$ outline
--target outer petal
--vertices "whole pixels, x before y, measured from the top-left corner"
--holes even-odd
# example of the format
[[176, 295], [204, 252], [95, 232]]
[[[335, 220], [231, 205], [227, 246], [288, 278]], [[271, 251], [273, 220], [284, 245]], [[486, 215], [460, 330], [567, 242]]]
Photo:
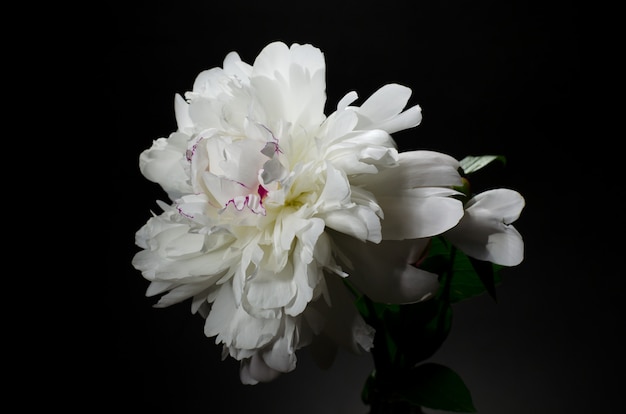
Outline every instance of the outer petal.
[[322, 52], [313, 46], [294, 44], [290, 47], [281, 42], [274, 42], [265, 47], [256, 58], [253, 65], [251, 84], [256, 91], [256, 95], [268, 118], [273, 121], [284, 120], [292, 124], [299, 129], [303, 128], [307, 130], [317, 126], [325, 119], [324, 108], [326, 99], [325, 86], [325, 62]]
[[295, 352], [297, 343], [296, 329], [296, 324], [294, 318], [283, 318], [284, 324], [284, 331], [280, 337], [275, 340], [271, 347], [266, 348], [260, 353], [267, 366], [277, 371], [285, 373], [292, 371], [296, 368], [297, 357]]
[[242, 383], [248, 385], [253, 385], [262, 382], [270, 382], [280, 376], [281, 372], [273, 369], [268, 366], [260, 355], [254, 354], [252, 357], [242, 360], [240, 366], [240, 378]]
[[387, 84], [382, 87], [367, 99], [360, 107], [356, 109], [361, 119], [356, 129], [381, 129], [391, 133], [418, 126], [422, 118], [420, 106], [415, 106], [402, 113], [402, 111], [406, 105], [411, 94], [411, 89], [407, 87], [397, 84]]
[[458, 172], [459, 162], [451, 156], [438, 152], [421, 150], [398, 153], [398, 167], [382, 170], [378, 174], [362, 177], [362, 181], [354, 180], [378, 195], [396, 194], [398, 190], [422, 187], [450, 187], [462, 185], [461, 177]]
[[447, 239], [465, 253], [475, 258], [506, 266], [515, 266], [523, 261], [524, 249], [524, 244], [520, 233], [511, 225], [519, 216], [525, 204], [525, 200], [518, 192], [507, 189], [495, 189], [478, 194], [467, 203], [465, 215], [458, 225], [444, 234]]
[[400, 153], [398, 167], [382, 170], [377, 174], [353, 180], [374, 194], [384, 213], [384, 219], [382, 223], [382, 236], [384, 240], [398, 240], [428, 237], [442, 233], [457, 224], [463, 215], [463, 207], [461, 202], [450, 196], [461, 194], [449, 187], [462, 184], [458, 170], [459, 162], [448, 155], [432, 151], [413, 151]]
[[440, 234], [456, 225], [463, 216], [463, 206], [461, 201], [450, 197], [457, 191], [440, 188], [423, 188], [402, 191], [393, 197], [389, 196], [380, 197], [378, 201], [383, 210], [385, 217], [382, 221], [382, 234], [383, 240], [399, 240], [429, 237]]
[[279, 330], [280, 324], [280, 319], [262, 319], [251, 316], [244, 311], [242, 307], [238, 307], [235, 302], [232, 288], [229, 283], [224, 283], [221, 287], [219, 293], [205, 322], [205, 334], [209, 337], [217, 335], [216, 339], [216, 343], [222, 342], [232, 350], [241, 349], [246, 349], [250, 350], [259, 349], [271, 342]]
[[309, 305], [323, 316], [325, 323], [322, 334], [332, 339], [335, 344], [355, 354], [361, 354], [370, 350], [373, 345], [374, 329], [365, 323], [354, 304], [355, 298], [343, 284], [341, 278], [335, 275], [328, 275], [326, 279], [329, 291], [329, 301], [328, 305], [324, 300], [318, 300]]
[[185, 100], [180, 94], [175, 94], [175, 102], [174, 106], [175, 110], [175, 117], [179, 131], [188, 135], [192, 135], [194, 131], [194, 125], [189, 114], [189, 104]]
[[233, 51], [228, 54], [225, 58], [223, 64], [223, 69], [226, 74], [235, 78], [240, 82], [244, 84], [248, 84], [251, 71], [252, 71], [252, 67], [248, 64], [242, 61], [238, 53]]
[[140, 172], [149, 180], [159, 184], [167, 193], [170, 199], [174, 200], [182, 195], [192, 192], [188, 174], [188, 164], [185, 158], [189, 138], [186, 134], [180, 133], [173, 133], [167, 138], [160, 138], [154, 141], [150, 149], [145, 150], [140, 154], [139, 161]]
[[397, 241], [388, 241], [384, 240], [379, 244], [359, 241], [344, 235], [339, 234], [333, 237], [341, 254], [344, 254], [350, 263], [345, 263], [345, 269], [349, 275], [349, 280], [374, 301], [386, 303], [411, 303], [423, 300], [436, 293], [439, 286], [437, 275], [424, 271], [413, 266], [421, 256], [428, 244], [428, 239], [424, 239]]

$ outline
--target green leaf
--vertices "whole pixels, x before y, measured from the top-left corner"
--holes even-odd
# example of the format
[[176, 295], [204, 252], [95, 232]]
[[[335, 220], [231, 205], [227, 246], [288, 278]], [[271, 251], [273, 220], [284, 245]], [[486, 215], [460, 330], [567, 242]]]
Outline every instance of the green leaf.
[[456, 412], [476, 412], [470, 392], [461, 377], [451, 369], [443, 365], [435, 363], [426, 363], [418, 366], [411, 370], [410, 376], [408, 376], [406, 385], [401, 391], [401, 395], [414, 405], [438, 410], [442, 410]]
[[405, 366], [412, 366], [432, 356], [441, 346], [447, 338], [451, 328], [453, 312], [450, 303], [439, 298], [433, 298], [428, 300], [412, 304], [403, 305], [394, 325], [392, 333], [400, 355]]
[[362, 295], [355, 300], [357, 308], [367, 323], [375, 329], [374, 348], [371, 354], [382, 363], [389, 365], [396, 363], [398, 349], [394, 332], [398, 329], [393, 326], [393, 322], [400, 310], [401, 305], [378, 303], [373, 301], [365, 295]]
[[499, 276], [494, 270], [492, 263], [477, 260], [470, 257], [459, 251], [456, 252], [453, 267], [454, 271], [449, 294], [449, 298], [450, 302], [455, 303], [478, 295], [487, 291], [495, 300], [496, 294], [495, 286], [500, 282]]
[[367, 378], [362, 389], [361, 396], [361, 400], [366, 404], [371, 404], [371, 396], [373, 391], [375, 387], [376, 375], [375, 368]]
[[452, 309], [449, 302], [436, 297], [417, 303], [399, 305], [376, 303], [364, 295], [356, 299], [357, 308], [367, 323], [371, 325], [376, 331], [372, 353], [377, 361], [390, 367], [409, 367], [421, 362], [434, 354], [448, 336], [451, 327]]
[[501, 155], [485, 155], [481, 156], [467, 156], [460, 161], [460, 165], [462, 169], [465, 174], [469, 174], [478, 170], [484, 167], [489, 164], [495, 160], [500, 160], [504, 165], [506, 162], [506, 158]]
[[487, 261], [483, 261], [470, 257], [468, 257], [480, 280], [491, 297], [497, 302], [496, 291], [496, 284], [498, 280], [496, 278], [497, 274], [492, 263]]
[[[440, 237], [433, 237], [431, 241], [429, 256], [418, 267], [439, 275], [442, 287], [438, 293], [438, 297], [446, 297], [451, 304], [482, 294], [486, 291], [495, 299], [495, 287], [500, 281], [496, 266], [489, 262], [482, 262], [472, 258], [455, 248], [444, 239]], [[450, 281], [450, 272], [452, 276]]]

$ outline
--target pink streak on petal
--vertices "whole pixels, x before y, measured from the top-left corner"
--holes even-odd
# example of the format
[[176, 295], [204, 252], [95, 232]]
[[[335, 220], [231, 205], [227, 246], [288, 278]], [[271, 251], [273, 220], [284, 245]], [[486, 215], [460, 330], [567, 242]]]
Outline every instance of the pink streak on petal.
[[257, 191], [259, 195], [261, 198], [261, 202], [262, 204], [262, 200], [265, 198], [269, 191], [261, 185], [259, 185], [257, 189]]

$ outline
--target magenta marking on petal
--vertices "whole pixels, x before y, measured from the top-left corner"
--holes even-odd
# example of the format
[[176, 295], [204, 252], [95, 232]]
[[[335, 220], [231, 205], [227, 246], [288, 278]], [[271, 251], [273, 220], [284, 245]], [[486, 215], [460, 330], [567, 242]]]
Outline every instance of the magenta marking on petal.
[[250, 201], [250, 195], [246, 195], [242, 202], [237, 202], [234, 198], [227, 201], [224, 206], [224, 211], [231, 203], [237, 211], [243, 211], [246, 206], [249, 210], [256, 214], [260, 214], [264, 216], [266, 215], [266, 211], [262, 204], [262, 200], [259, 204], [260, 209], [258, 210], [251, 206]]
[[269, 191], [266, 188], [259, 184], [257, 191], [259, 195], [261, 198], [261, 205], [263, 200], [266, 197]]
[[194, 216], [187, 213], [183, 211], [183, 209], [177, 203], [176, 207], [176, 211], [177, 209], [178, 213], [187, 218], [192, 219], [194, 218]]
[[282, 151], [280, 147], [277, 142], [275, 144], [274, 142], [275, 148], [275, 153], [282, 153]]
[[282, 153], [282, 149], [281, 151], [279, 144], [279, 141], [275, 136], [273, 132], [266, 126], [261, 124], [262, 127], [269, 132], [273, 141], [272, 143], [274, 146], [274, 153]]
[[194, 156], [199, 142], [205, 138], [201, 137], [193, 144], [193, 145], [191, 148], [186, 151], [186, 158], [188, 162], [191, 162], [193, 157]]

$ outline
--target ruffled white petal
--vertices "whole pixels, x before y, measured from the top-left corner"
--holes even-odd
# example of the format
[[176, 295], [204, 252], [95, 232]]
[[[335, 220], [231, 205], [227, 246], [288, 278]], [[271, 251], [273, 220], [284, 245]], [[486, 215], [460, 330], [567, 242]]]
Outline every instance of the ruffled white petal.
[[182, 195], [191, 192], [191, 186], [189, 180], [188, 163], [185, 157], [189, 137], [185, 134], [181, 133], [173, 133], [167, 138], [160, 138], [154, 141], [150, 149], [145, 150], [140, 154], [139, 161], [139, 167], [141, 172], [147, 179], [160, 185], [166, 192], [171, 200], [175, 200]]
[[236, 305], [231, 285], [225, 282], [221, 287], [205, 323], [204, 331], [207, 336], [216, 336], [216, 343], [223, 343], [236, 355], [236, 349], [253, 350], [261, 348], [272, 341], [278, 332], [281, 325], [280, 319], [269, 319], [257, 318], [248, 314], [243, 308]]
[[256, 58], [253, 66], [251, 83], [258, 93], [259, 105], [264, 108], [265, 116], [271, 119], [282, 119], [296, 127], [307, 129], [320, 124], [325, 118], [323, 112], [326, 99], [325, 88], [325, 64], [323, 56], [320, 50], [310, 45], [302, 45], [294, 44], [290, 47], [281, 42], [274, 42], [265, 47]]

